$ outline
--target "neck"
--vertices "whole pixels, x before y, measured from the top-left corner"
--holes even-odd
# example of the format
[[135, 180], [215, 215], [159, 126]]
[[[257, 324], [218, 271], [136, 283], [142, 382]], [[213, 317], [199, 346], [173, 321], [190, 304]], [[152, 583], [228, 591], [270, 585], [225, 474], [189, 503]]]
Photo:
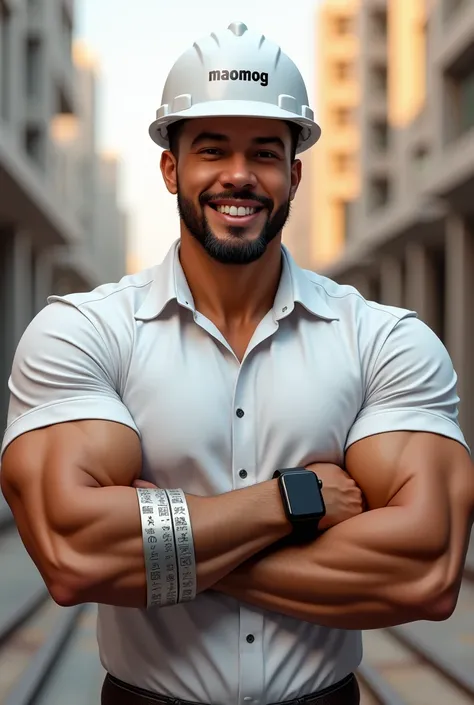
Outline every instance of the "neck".
[[196, 309], [213, 320], [217, 320], [225, 324], [237, 325], [259, 320], [271, 309], [278, 288], [281, 272], [281, 237], [277, 237], [272, 240], [263, 256], [256, 261], [247, 265], [233, 265], [223, 264], [210, 257], [199, 242], [189, 234], [181, 232], [180, 261], [194, 300]]

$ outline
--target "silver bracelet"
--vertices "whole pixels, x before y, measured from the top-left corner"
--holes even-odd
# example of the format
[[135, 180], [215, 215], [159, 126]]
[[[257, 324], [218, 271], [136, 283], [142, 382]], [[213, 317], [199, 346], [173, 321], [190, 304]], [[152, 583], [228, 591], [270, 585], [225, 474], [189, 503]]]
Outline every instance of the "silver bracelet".
[[147, 580], [147, 607], [156, 606], [162, 607], [176, 604], [178, 600], [178, 580], [177, 557], [170, 506], [165, 490], [148, 488], [137, 488], [137, 495], [139, 500], [144, 552]]
[[196, 566], [194, 546], [190, 516], [184, 491], [180, 489], [166, 490], [170, 504], [173, 523], [178, 561], [179, 591], [178, 602], [185, 602], [194, 600], [196, 596], [197, 586]]

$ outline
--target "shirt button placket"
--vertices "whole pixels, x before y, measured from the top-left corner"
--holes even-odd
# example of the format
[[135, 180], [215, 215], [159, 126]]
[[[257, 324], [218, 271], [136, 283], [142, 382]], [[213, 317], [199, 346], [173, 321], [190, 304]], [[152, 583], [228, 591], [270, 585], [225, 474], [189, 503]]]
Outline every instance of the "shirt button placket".
[[242, 704], [252, 702], [253, 705], [258, 705], [261, 701], [264, 688], [263, 640], [263, 617], [260, 612], [249, 607], [240, 607], [240, 700]]
[[[257, 483], [255, 460], [256, 462], [256, 449], [253, 388], [251, 377], [252, 368], [250, 361], [242, 365], [237, 381], [234, 400], [233, 433], [233, 479], [235, 489]], [[264, 671], [262, 642], [263, 626], [263, 617], [259, 610], [246, 607], [240, 607], [240, 632], [239, 636], [240, 670], [239, 705], [249, 704], [258, 705], [262, 697], [264, 682]]]

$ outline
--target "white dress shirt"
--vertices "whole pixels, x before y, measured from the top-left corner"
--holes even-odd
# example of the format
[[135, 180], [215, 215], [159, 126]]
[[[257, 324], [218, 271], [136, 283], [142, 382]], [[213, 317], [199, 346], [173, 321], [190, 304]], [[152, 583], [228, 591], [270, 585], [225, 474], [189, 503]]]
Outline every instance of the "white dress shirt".
[[[8, 425], [1, 450], [22, 433], [51, 424], [82, 419], [107, 419], [128, 425], [140, 435], [144, 456], [143, 479], [200, 496], [216, 495], [270, 479], [275, 469], [323, 461], [343, 465], [345, 450], [358, 439], [382, 432], [404, 430], [436, 432], [466, 445], [457, 421], [456, 376], [447, 352], [435, 334], [411, 312], [366, 301], [358, 291], [298, 267], [284, 246], [282, 275], [273, 307], [258, 325], [241, 364], [218, 329], [196, 309], [179, 260], [179, 241], [175, 242], [162, 264], [86, 293], [53, 297], [27, 328], [17, 350], [10, 380], [11, 398]], [[99, 605], [98, 639], [102, 664], [111, 674], [129, 683], [168, 696], [215, 705], [264, 705], [302, 696], [330, 686], [357, 668], [363, 654], [360, 631], [326, 628], [252, 606], [210, 590], [198, 595], [194, 602], [164, 608], [136, 609]]]

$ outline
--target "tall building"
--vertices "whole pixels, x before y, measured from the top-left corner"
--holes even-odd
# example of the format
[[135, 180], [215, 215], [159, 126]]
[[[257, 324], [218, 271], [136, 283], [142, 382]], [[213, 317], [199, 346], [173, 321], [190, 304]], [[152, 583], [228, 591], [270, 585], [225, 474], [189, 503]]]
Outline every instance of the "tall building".
[[[317, 118], [322, 128], [322, 138], [313, 149], [302, 154], [303, 178], [295, 199], [290, 220], [283, 233], [283, 241], [290, 249], [298, 264], [305, 266], [316, 260], [321, 266], [334, 260], [342, 251], [344, 244], [346, 204], [359, 194], [358, 156], [360, 139], [357, 123], [357, 109], [360, 99], [360, 90], [357, 73], [357, 62], [359, 51], [356, 25], [360, 0], [331, 0], [324, 3], [318, 12], [316, 65], [317, 69], [316, 93], [317, 97]], [[318, 237], [312, 236], [317, 231]]]
[[322, 130], [322, 138], [311, 153], [313, 164], [313, 189], [311, 230], [319, 235], [311, 239], [310, 257], [312, 261], [317, 261], [321, 268], [340, 255], [344, 246], [344, 234], [346, 226], [347, 204], [358, 196], [360, 186], [359, 165], [360, 136], [357, 124], [357, 112], [360, 102], [360, 84], [358, 80], [359, 39], [356, 29], [360, 0], [335, 0], [324, 4], [321, 8], [318, 26], [317, 53], [318, 83], [317, 87], [318, 103], [318, 115]]
[[[336, 220], [329, 226], [315, 207], [311, 239], [312, 258], [308, 265], [339, 281], [356, 286], [364, 295], [387, 304], [403, 306], [414, 310], [441, 338], [449, 350], [459, 377], [460, 419], [469, 442], [474, 443], [474, 373], [471, 362], [474, 350], [474, 2], [470, 0], [364, 0], [359, 5], [352, 31], [358, 48], [357, 77], [359, 96], [356, 120], [359, 137], [357, 172], [358, 193], [346, 202], [343, 227]], [[334, 177], [327, 162], [322, 159], [314, 174], [312, 189], [316, 198], [323, 182], [330, 183]], [[351, 4], [342, 0], [326, 0], [321, 18], [321, 27], [334, 9]], [[333, 75], [328, 55], [318, 65], [323, 84]], [[325, 95], [321, 95], [321, 108], [324, 116], [330, 110]], [[320, 144], [331, 139], [331, 126], [327, 127]], [[330, 144], [321, 149], [321, 155], [330, 150]], [[327, 198], [325, 208], [332, 202]]]
[[49, 294], [91, 289], [103, 282], [118, 279], [126, 272], [126, 220], [117, 198], [117, 156], [99, 154], [96, 143], [96, 109], [95, 98], [98, 74], [97, 62], [87, 47], [73, 42], [74, 14], [73, 0], [0, 0], [0, 424], [4, 422], [8, 398], [7, 381], [14, 350], [25, 328], [33, 317], [44, 305]]

